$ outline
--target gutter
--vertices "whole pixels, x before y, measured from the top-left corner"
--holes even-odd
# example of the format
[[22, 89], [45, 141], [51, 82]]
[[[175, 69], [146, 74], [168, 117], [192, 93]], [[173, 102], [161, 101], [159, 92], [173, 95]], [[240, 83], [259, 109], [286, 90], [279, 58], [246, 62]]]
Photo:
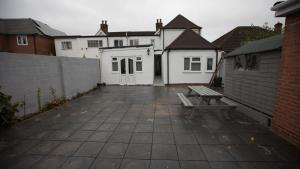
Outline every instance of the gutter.
[[290, 14], [294, 13], [300, 10], [300, 4], [299, 0], [287, 0], [289, 1], [282, 2], [276, 5], [271, 8], [272, 11], [275, 11], [275, 16], [277, 17], [281, 17], [286, 16]]

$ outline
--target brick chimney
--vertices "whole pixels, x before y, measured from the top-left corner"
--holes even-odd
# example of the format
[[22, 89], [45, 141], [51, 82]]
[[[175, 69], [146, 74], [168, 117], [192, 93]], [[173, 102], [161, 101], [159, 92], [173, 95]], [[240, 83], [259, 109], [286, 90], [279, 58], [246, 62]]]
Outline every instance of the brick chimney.
[[274, 31], [278, 33], [281, 33], [282, 31], [282, 26], [283, 24], [279, 22], [275, 24], [274, 27]]
[[106, 34], [108, 33], [108, 25], [106, 20], [104, 21], [103, 19], [102, 22], [100, 25], [100, 29]]
[[156, 26], [156, 31], [162, 28], [163, 26], [162, 19], [157, 19]]

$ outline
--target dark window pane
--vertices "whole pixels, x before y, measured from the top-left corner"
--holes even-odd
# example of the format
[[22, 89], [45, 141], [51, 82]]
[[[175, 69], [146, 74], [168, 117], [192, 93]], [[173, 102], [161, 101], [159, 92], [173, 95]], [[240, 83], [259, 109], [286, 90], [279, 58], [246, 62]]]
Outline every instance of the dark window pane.
[[136, 71], [142, 71], [142, 62], [136, 62]]
[[126, 64], [125, 59], [122, 59], [121, 62], [121, 74], [126, 74]]
[[191, 63], [191, 70], [194, 71], [200, 71], [201, 69], [201, 63]]
[[118, 62], [112, 62], [112, 71], [118, 71]]
[[213, 64], [213, 59], [212, 58], [208, 58], [207, 61], [207, 70], [212, 70]]
[[184, 58], [184, 70], [190, 70], [190, 58]]
[[128, 59], [129, 73], [129, 74], [133, 74], [133, 60], [132, 59]]

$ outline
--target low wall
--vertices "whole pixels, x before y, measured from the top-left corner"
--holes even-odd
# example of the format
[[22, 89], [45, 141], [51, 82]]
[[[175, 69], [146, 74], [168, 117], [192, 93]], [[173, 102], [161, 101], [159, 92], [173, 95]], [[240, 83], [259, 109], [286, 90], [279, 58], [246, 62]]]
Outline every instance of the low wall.
[[100, 81], [100, 65], [98, 59], [87, 59], [38, 55], [24, 54], [8, 53], [0, 52], [0, 81], [1, 91], [13, 97], [13, 101], [24, 102], [26, 106], [20, 110], [17, 116], [22, 116], [37, 112], [39, 111], [39, 107], [44, 105], [52, 100], [56, 97], [57, 98], [65, 97], [70, 98], [77, 95], [79, 93], [85, 92], [97, 86]]

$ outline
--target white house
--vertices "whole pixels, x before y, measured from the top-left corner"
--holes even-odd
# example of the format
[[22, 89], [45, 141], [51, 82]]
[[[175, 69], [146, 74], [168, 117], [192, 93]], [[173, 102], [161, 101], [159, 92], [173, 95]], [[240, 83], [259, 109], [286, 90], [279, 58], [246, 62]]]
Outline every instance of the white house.
[[102, 21], [99, 31], [93, 36], [59, 36], [55, 38], [55, 46], [57, 55], [62, 56], [91, 58], [99, 58], [101, 61], [101, 82], [106, 84], [139, 85], [188, 84], [194, 83], [201, 84], [207, 84], [210, 80], [220, 57], [216, 47], [201, 36], [201, 27], [193, 23], [180, 14], [164, 26], [159, 18], [156, 24], [156, 31], [115, 32], [108, 32], [108, 25], [106, 21]]

